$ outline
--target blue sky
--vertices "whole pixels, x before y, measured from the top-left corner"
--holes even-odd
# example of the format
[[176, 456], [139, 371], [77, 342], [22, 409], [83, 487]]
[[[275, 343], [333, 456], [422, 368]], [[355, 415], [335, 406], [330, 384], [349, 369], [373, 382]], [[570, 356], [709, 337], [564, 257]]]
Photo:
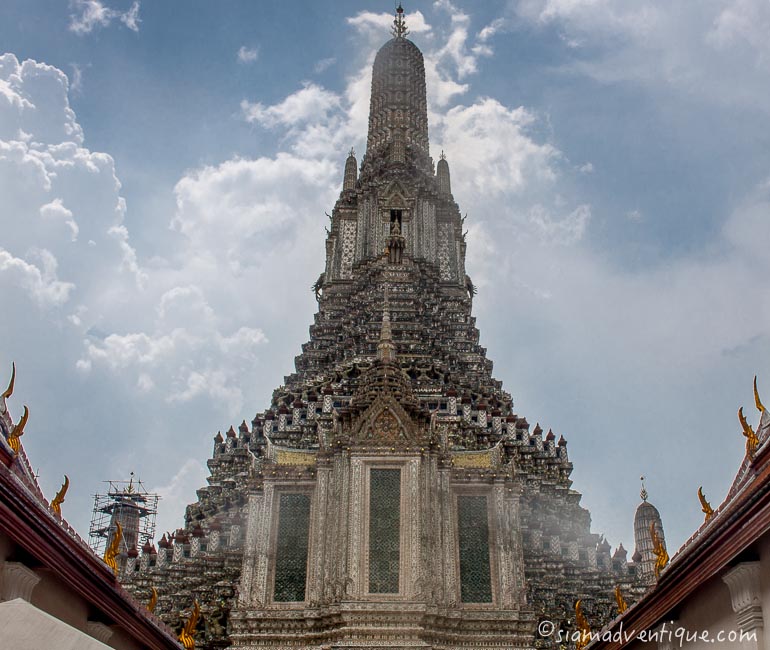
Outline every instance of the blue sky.
[[[213, 435], [263, 409], [305, 340], [315, 307], [309, 287], [323, 267], [324, 222], [339, 190], [347, 150], [364, 151], [370, 60], [389, 35], [389, 3], [30, 1], [5, 0], [0, 12], [0, 126], [0, 289], [6, 317], [0, 324], [0, 368], [20, 368], [12, 414], [27, 403], [32, 414], [24, 442], [46, 493], [53, 495], [66, 471], [73, 483], [63, 512], [84, 533], [94, 494], [106, 479], [125, 478], [131, 470], [163, 495], [160, 528], [174, 528], [204, 479]], [[438, 1], [406, 4], [412, 39], [426, 54], [432, 155], [447, 151], [455, 196], [470, 225], [468, 270], [480, 290], [474, 306], [483, 341], [520, 414], [568, 438], [575, 486], [592, 512], [594, 530], [630, 548], [640, 474], [661, 512], [670, 546], [679, 546], [702, 521], [696, 493], [700, 484], [714, 506], [722, 500], [743, 455], [743, 441], [735, 413], [742, 404], [753, 421], [751, 378], [770, 396], [770, 135], [766, 127], [770, 113], [770, 6], [762, 0], [706, 0], [690, 3], [625, 0], [526, 0], [479, 3]]]

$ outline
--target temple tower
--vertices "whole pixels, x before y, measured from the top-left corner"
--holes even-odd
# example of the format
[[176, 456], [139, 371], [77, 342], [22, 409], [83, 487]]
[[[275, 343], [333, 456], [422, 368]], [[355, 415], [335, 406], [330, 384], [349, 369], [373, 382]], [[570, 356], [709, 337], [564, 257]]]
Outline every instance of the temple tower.
[[[131, 581], [137, 590], [154, 585], [159, 591], [158, 612], [169, 618], [197, 598], [208, 627], [199, 637], [200, 647], [279, 648], [388, 648], [487, 649], [534, 647], [538, 615], [569, 623], [576, 598], [582, 598], [585, 612], [597, 622], [613, 614], [615, 585], [633, 580], [626, 561], [612, 562], [608, 543], [590, 531], [590, 516], [571, 487], [567, 441], [515, 414], [511, 397], [494, 377], [472, 313], [473, 284], [466, 273], [462, 217], [452, 195], [448, 163], [443, 154], [435, 168], [429, 150], [424, 62], [419, 48], [409, 40], [402, 8], [398, 8], [391, 37], [375, 55], [367, 148], [359, 170], [352, 150], [339, 170], [343, 188], [331, 214], [324, 269], [314, 285], [319, 307], [293, 372], [273, 394], [270, 408], [215, 439], [208, 483], [187, 510], [185, 528], [160, 541], [156, 558], [143, 556]], [[557, 644], [556, 639], [538, 639], [539, 648]]]
[[651, 531], [651, 526], [655, 527], [656, 533], [665, 550], [665, 538], [661, 516], [656, 507], [648, 501], [648, 494], [646, 489], [643, 485], [640, 494], [642, 501], [637, 508], [634, 519], [634, 529], [635, 547], [634, 560], [637, 565], [640, 578], [647, 584], [653, 584], [656, 580], [655, 570], [656, 556], [654, 550], [654, 543]]

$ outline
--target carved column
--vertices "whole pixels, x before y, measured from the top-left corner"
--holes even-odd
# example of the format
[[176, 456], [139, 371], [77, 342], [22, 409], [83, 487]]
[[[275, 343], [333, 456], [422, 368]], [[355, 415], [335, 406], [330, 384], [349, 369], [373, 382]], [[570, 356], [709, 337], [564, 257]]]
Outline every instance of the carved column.
[[517, 505], [512, 497], [506, 495], [506, 487], [504, 483], [500, 482], [494, 486], [491, 496], [495, 513], [496, 541], [495, 546], [497, 558], [499, 581], [499, 602], [501, 607], [505, 609], [513, 609], [518, 607], [518, 574], [516, 564], [518, 559], [517, 520], [515, 511]]
[[34, 571], [23, 564], [18, 562], [5, 562], [2, 568], [2, 600], [6, 601], [20, 598], [29, 602], [31, 598], [32, 591], [41, 579]]
[[364, 579], [360, 570], [362, 562], [363, 544], [362, 534], [363, 528], [364, 507], [363, 498], [365, 488], [364, 484], [365, 470], [362, 460], [358, 458], [352, 458], [350, 465], [351, 480], [349, 485], [350, 499], [348, 529], [348, 545], [347, 562], [352, 593], [347, 595], [353, 595], [357, 598], [362, 598], [364, 591]]
[[267, 546], [269, 539], [269, 532], [268, 528], [270, 504], [272, 497], [272, 485], [267, 484], [263, 492], [252, 493], [249, 500], [246, 539], [240, 591], [240, 606], [252, 606], [261, 607], [265, 601], [267, 573]]
[[450, 484], [451, 471], [447, 468], [438, 469], [440, 489], [440, 498], [442, 513], [442, 526], [441, 530], [442, 538], [441, 554], [444, 565], [442, 573], [444, 584], [444, 604], [450, 606], [456, 606], [459, 600], [459, 570], [456, 559], [455, 528], [455, 521], [453, 496]]
[[742, 632], [756, 632], [755, 639], [744, 640], [748, 647], [755, 649], [760, 649], [764, 647], [763, 638], [763, 629], [764, 625], [761, 602], [760, 579], [760, 561], [746, 562], [737, 565], [722, 576], [723, 581], [728, 585], [730, 591], [732, 608], [736, 615], [738, 626]]
[[317, 471], [316, 486], [314, 493], [314, 504], [312, 509], [313, 517], [311, 528], [313, 538], [309, 546], [309, 551], [312, 559], [307, 591], [310, 604], [315, 605], [321, 602], [324, 598], [324, 570], [326, 563], [327, 547], [325, 543], [326, 528], [330, 522], [327, 517], [328, 503], [328, 493], [331, 472], [329, 467], [319, 467]]

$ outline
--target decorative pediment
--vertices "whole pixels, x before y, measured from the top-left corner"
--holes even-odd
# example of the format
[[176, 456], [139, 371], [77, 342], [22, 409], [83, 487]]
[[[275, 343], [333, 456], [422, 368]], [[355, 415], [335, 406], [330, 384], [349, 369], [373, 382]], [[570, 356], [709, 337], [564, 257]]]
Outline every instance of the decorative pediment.
[[382, 201], [383, 205], [389, 208], [406, 208], [408, 204], [406, 198], [407, 193], [403, 187], [399, 182], [395, 181], [389, 185], [384, 193]]
[[377, 446], [399, 446], [419, 443], [420, 438], [425, 437], [409, 415], [392, 396], [383, 396], [377, 398], [360, 417], [353, 427], [353, 442]]

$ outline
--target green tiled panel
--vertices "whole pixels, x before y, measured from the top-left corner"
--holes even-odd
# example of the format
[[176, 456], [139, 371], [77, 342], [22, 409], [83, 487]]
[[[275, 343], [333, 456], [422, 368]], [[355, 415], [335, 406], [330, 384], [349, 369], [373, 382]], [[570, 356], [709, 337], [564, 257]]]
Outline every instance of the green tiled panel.
[[309, 531], [310, 495], [287, 493], [280, 495], [278, 534], [276, 549], [274, 598], [275, 602], [294, 602], [305, 601]]
[[371, 469], [370, 475], [369, 561], [369, 593], [392, 594], [399, 592], [400, 541], [400, 491], [401, 469]]
[[461, 591], [461, 600], [465, 603], [492, 603], [487, 504], [487, 499], [483, 496], [458, 496], [458, 520]]

